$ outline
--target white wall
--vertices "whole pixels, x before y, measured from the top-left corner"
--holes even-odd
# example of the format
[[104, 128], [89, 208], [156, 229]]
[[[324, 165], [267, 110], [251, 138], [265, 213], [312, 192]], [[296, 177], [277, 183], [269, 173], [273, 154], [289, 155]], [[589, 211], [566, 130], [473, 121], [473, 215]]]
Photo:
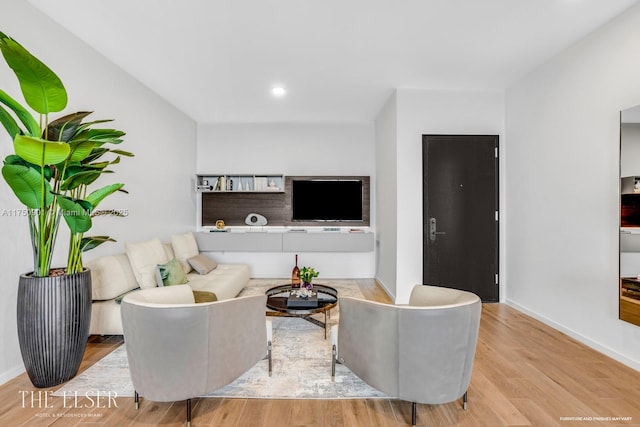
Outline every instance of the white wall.
[[[504, 92], [500, 90], [490, 91], [451, 91], [399, 89], [396, 96], [397, 120], [397, 254], [396, 303], [407, 303], [413, 285], [422, 283], [423, 265], [422, 218], [422, 134], [480, 134], [499, 135], [500, 151], [504, 150], [505, 143], [504, 136]], [[500, 265], [504, 264], [504, 242], [501, 236], [501, 244]], [[500, 235], [504, 236], [505, 215], [502, 215]], [[502, 211], [504, 190], [501, 182], [500, 201]], [[505, 177], [501, 170], [500, 176]]]
[[[114, 118], [113, 126], [128, 132], [121, 149], [134, 152], [136, 157], [123, 160], [121, 164], [113, 167], [115, 173], [104, 182], [124, 182], [130, 195], [118, 195], [106, 200], [100, 207], [129, 210], [130, 215], [125, 218], [97, 218], [91, 234], [109, 234], [119, 242], [106, 245], [86, 254], [85, 260], [103, 253], [122, 251], [124, 242], [144, 240], [156, 236], [168, 241], [171, 234], [193, 229], [195, 206], [190, 179], [195, 171], [196, 127], [194, 122], [153, 93], [25, 2], [14, 0], [3, 0], [3, 9], [0, 15], [0, 30], [16, 39], [55, 71], [66, 85], [70, 100], [67, 112], [92, 109], [96, 118]], [[25, 217], [0, 217], [0, 284], [2, 295], [0, 302], [0, 384], [21, 372], [23, 368], [18, 346], [16, 328], [16, 294], [19, 274], [32, 270], [31, 254]], [[22, 100], [15, 78], [2, 61], [0, 65], [0, 87]], [[21, 207], [3, 180], [0, 184], [0, 210]], [[0, 155], [4, 156], [12, 150], [11, 142], [2, 129], [0, 133]], [[63, 235], [58, 244], [57, 263], [65, 263], [66, 240]]]
[[618, 187], [619, 111], [640, 103], [640, 6], [635, 6], [613, 21], [508, 88], [506, 98], [507, 114], [506, 123], [508, 142], [506, 149], [507, 181], [507, 281], [507, 301], [596, 348], [640, 370], [640, 328], [618, 320]]
[[397, 269], [396, 265], [397, 251], [397, 175], [398, 171], [397, 156], [397, 120], [396, 97], [395, 91], [377, 117], [375, 122], [376, 182], [376, 199], [383, 202], [377, 204], [376, 211], [376, 248], [377, 252], [376, 269], [376, 278], [390, 296], [395, 299], [396, 293], [396, 281]]
[[[371, 225], [375, 224], [375, 176], [374, 127], [372, 123], [318, 123], [314, 124], [292, 123], [259, 123], [213, 124], [198, 125], [197, 164], [197, 173], [246, 174], [322, 175], [367, 175], [371, 177]], [[300, 254], [300, 265], [312, 265], [326, 278], [375, 277], [375, 252], [362, 253], [312, 253]], [[245, 262], [251, 265], [253, 277], [289, 277], [294, 261], [294, 255], [287, 253], [240, 253], [229, 252], [211, 254], [219, 262]], [[195, 212], [191, 223], [196, 226]]]

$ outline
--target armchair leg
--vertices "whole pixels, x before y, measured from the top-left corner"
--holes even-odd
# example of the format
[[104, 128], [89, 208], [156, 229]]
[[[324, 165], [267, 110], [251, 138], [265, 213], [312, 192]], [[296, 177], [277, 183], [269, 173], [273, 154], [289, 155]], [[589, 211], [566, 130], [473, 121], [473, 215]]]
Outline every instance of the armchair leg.
[[468, 398], [468, 394], [467, 396], [468, 391], [465, 391], [464, 395], [463, 396], [463, 409], [466, 410], [467, 410]]
[[337, 355], [336, 352], [336, 347], [334, 344], [332, 347], [332, 382], [335, 378], [336, 360]]
[[272, 375], [272, 345], [271, 341], [268, 341], [268, 369], [269, 377], [273, 376]]
[[417, 410], [417, 406], [416, 402], [412, 402], [412, 427], [414, 427], [416, 426], [416, 422], [417, 414], [416, 415]]
[[189, 427], [191, 426], [191, 399], [187, 399], [187, 422], [186, 426]]
[[139, 395], [137, 391], [134, 391], [134, 397], [135, 409], [138, 410], [139, 408]]

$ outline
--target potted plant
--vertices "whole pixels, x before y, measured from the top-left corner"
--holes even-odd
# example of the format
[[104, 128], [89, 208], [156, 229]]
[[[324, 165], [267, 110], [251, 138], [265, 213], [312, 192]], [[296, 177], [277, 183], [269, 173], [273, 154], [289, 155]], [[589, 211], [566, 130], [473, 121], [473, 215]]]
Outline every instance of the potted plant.
[[300, 271], [300, 278], [302, 282], [301, 288], [309, 289], [313, 288], [312, 282], [313, 278], [318, 277], [319, 273], [312, 267], [303, 267]]
[[[22, 356], [29, 377], [36, 387], [49, 387], [66, 381], [76, 374], [83, 356], [88, 335], [91, 311], [91, 273], [82, 266], [82, 253], [112, 239], [107, 236], [88, 237], [84, 235], [92, 226], [92, 217], [100, 213], [95, 209], [104, 198], [118, 191], [123, 191], [123, 183], [110, 184], [89, 192], [89, 188], [102, 174], [109, 173], [108, 166], [119, 163], [121, 156], [132, 156], [131, 153], [106, 147], [107, 144], [121, 144], [124, 131], [94, 127], [111, 120], [83, 121], [91, 112], [77, 112], [50, 121], [50, 113], [61, 112], [67, 105], [67, 92], [59, 77], [12, 38], [0, 32], [0, 50], [7, 64], [17, 76], [26, 105], [37, 114], [37, 118], [25, 107], [0, 88], [0, 122], [12, 139], [15, 153], [4, 158], [2, 176], [24, 207], [29, 226], [33, 255], [34, 271], [20, 276], [18, 295], [18, 334]], [[52, 268], [51, 263], [61, 218], [68, 225], [70, 237], [66, 267]]]

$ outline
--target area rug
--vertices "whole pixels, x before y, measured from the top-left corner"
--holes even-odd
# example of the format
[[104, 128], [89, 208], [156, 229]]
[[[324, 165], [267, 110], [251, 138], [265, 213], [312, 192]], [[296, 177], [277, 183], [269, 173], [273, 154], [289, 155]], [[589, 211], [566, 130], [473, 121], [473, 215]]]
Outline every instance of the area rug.
[[[272, 344], [273, 364], [273, 376], [268, 377], [268, 360], [261, 360], [251, 369], [232, 383], [205, 397], [291, 399], [303, 398], [310, 399], [381, 398], [387, 397], [361, 380], [343, 365], [337, 364], [335, 382], [331, 378], [331, 341], [329, 335], [325, 341], [323, 329], [302, 319], [294, 318], [270, 317], [273, 322], [273, 340]], [[56, 396], [75, 394], [88, 395], [104, 394], [108, 392], [115, 393], [119, 396], [133, 396], [134, 390], [130, 379], [126, 351], [122, 345], [52, 394]], [[339, 296], [364, 297], [354, 281], [344, 280], [325, 280], [321, 283], [337, 288]], [[264, 294], [265, 290], [283, 283], [272, 279], [253, 279], [240, 295]], [[337, 324], [339, 317], [338, 308], [334, 308], [331, 312], [330, 324]], [[317, 319], [325, 320], [323, 315]]]

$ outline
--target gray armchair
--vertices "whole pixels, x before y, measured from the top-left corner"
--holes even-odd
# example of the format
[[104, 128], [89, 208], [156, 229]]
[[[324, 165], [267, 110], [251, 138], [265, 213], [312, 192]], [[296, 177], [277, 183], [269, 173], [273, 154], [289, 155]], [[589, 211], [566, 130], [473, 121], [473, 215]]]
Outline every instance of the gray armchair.
[[474, 361], [481, 311], [481, 300], [473, 293], [434, 286], [416, 285], [411, 293], [409, 305], [392, 305], [345, 297], [339, 300], [340, 315], [339, 324], [332, 328], [333, 352], [332, 374], [335, 378], [335, 362], [342, 363], [365, 382], [391, 397], [412, 402], [412, 424], [416, 424], [416, 403], [431, 404], [447, 403], [463, 397], [465, 410], [467, 405], [467, 391]]
[[269, 375], [271, 375], [271, 323], [265, 319], [266, 296], [251, 296], [213, 302], [195, 304], [191, 288], [187, 284], [160, 288], [145, 289], [128, 294], [122, 301], [121, 311], [125, 344], [135, 395], [136, 410], [141, 396], [153, 401], [161, 402], [187, 400], [187, 426], [191, 425], [191, 398], [207, 394], [232, 382], [266, 356], [269, 358]]

